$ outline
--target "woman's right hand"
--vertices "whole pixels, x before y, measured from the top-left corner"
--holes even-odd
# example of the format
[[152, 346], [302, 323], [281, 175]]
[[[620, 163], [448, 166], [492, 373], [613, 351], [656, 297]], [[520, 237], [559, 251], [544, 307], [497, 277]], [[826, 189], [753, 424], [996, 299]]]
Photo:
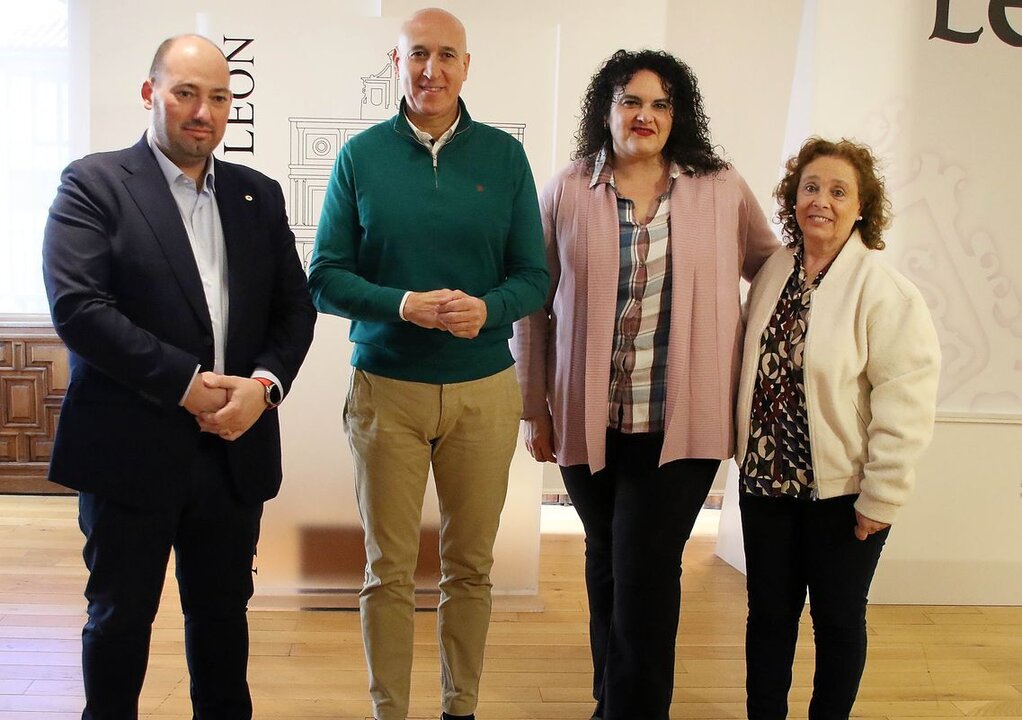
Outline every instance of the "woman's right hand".
[[540, 417], [530, 418], [523, 420], [525, 427], [525, 437], [526, 447], [534, 459], [540, 462], [556, 462], [556, 457], [553, 450], [553, 439], [552, 418], [546, 414]]
[[860, 541], [865, 541], [871, 535], [882, 531], [890, 526], [890, 524], [876, 521], [866, 517], [856, 510], [855, 512], [856, 524], [854, 531], [856, 538]]

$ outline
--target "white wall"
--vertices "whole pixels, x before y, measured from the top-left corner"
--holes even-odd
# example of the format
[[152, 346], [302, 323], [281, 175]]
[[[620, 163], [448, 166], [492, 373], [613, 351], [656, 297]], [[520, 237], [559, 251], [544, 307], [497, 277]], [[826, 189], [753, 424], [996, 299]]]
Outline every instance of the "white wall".
[[[1012, 452], [1022, 437], [1022, 247], [1017, 242], [1014, 196], [1021, 185], [1022, 144], [1017, 141], [1017, 99], [1022, 89], [1022, 48], [1008, 45], [991, 30], [986, 2], [952, 2], [949, 26], [965, 32], [985, 27], [976, 44], [958, 44], [933, 37], [936, 3], [894, 3], [883, 0], [865, 0], [852, 4], [829, 0], [807, 0], [799, 45], [798, 81], [789, 110], [786, 153], [794, 151], [806, 133], [851, 137], [869, 143], [882, 158], [896, 222], [886, 236], [888, 259], [922, 288], [942, 340], [943, 366], [939, 398], [940, 417], [932, 444], [918, 467], [918, 488], [893, 529], [870, 596], [874, 602], [961, 603], [1022, 603], [1022, 535], [1017, 518], [1022, 507], [1022, 474]], [[735, 489], [730, 487], [718, 537], [718, 554], [743, 569]], [[1007, 19], [1022, 32], [1022, 11], [1011, 10]]]
[[[917, 489], [892, 530], [870, 592], [871, 601], [884, 603], [1022, 605], [1022, 525], [1019, 521], [1022, 471], [1012, 450], [1022, 447], [1022, 424], [1016, 422], [978, 421], [974, 418], [945, 418], [937, 422], [933, 443], [919, 464]], [[981, 452], [976, 449], [997, 447], [996, 451]]]
[[[527, 0], [510, 4], [438, 1], [465, 21], [473, 60], [463, 96], [478, 119], [526, 124], [525, 144], [539, 186], [569, 158], [581, 94], [597, 65], [618, 48], [664, 47], [689, 62], [699, 77], [714, 137], [747, 180], [769, 214], [780, 161], [810, 132], [866, 139], [885, 157], [898, 218], [889, 235], [889, 257], [923, 289], [940, 331], [946, 359], [940, 401], [943, 411], [980, 420], [1022, 415], [1022, 253], [1013, 216], [1022, 150], [1017, 138], [1017, 98], [1022, 94], [1021, 49], [1006, 45], [986, 26], [978, 44], [962, 45], [929, 39], [935, 3], [892, 3], [887, 0], [792, 0], [710, 3], [699, 0], [637, 0], [628, 4], [603, 0]], [[254, 38], [257, 153], [227, 157], [255, 166], [289, 186], [289, 117], [358, 118], [362, 78], [382, 68], [401, 20], [421, 4], [407, 0], [377, 1], [300, 0], [287, 5], [217, 0], [135, 5], [107, 0], [77, 0], [75, 13], [84, 9], [86, 33], [77, 39], [89, 62], [89, 151], [121, 147], [138, 138], [148, 121], [137, 94], [153, 49], [167, 35], [189, 31]], [[293, 574], [296, 528], [311, 522], [356, 525], [348, 450], [338, 423], [350, 355], [344, 321], [322, 317], [310, 358], [282, 412], [287, 477], [281, 498], [268, 506], [261, 555], [260, 583], [301, 584]], [[920, 474], [919, 506], [935, 500], [921, 488], [957, 487], [949, 470], [960, 457], [984, 474], [971, 482], [999, 489], [997, 497], [962, 506], [964, 525], [989, 529], [1016, 526], [1022, 482], [999, 433], [956, 422], [942, 427]], [[501, 592], [536, 592], [540, 469], [523, 456], [515, 462], [494, 580]], [[966, 30], [988, 25], [985, 2], [952, 1], [951, 25]], [[1016, 535], [991, 531], [976, 542], [976, 557], [1018, 547]], [[887, 554], [893, 566], [900, 537], [922, 538], [938, 529], [919, 524], [910, 509]], [[1022, 11], [1009, 10], [1009, 19], [1022, 31]]]

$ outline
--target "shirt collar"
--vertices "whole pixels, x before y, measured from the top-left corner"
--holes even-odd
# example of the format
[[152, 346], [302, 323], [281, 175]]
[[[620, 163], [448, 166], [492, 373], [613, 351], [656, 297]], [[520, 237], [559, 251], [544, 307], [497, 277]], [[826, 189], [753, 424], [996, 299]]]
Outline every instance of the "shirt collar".
[[[594, 161], [594, 167], [589, 186], [590, 189], [601, 183], [609, 184], [612, 187], [616, 187], [614, 182], [613, 169], [609, 154], [605, 148], [598, 152]], [[673, 185], [673, 181], [682, 174], [682, 167], [672, 160], [669, 169], [669, 174], [671, 182], [669, 186]]]
[[[149, 128], [146, 134], [147, 142], [156, 159], [159, 166], [169, 186], [176, 184], [181, 177], [186, 178], [194, 187], [194, 182], [175, 164], [171, 161], [155, 142], [153, 130]], [[210, 157], [207, 161], [207, 165], [203, 187], [208, 189], [215, 194], [215, 165]]]
[[805, 251], [804, 241], [801, 240], [794, 243], [793, 262], [794, 264], [793, 271], [799, 282], [805, 288], [812, 289], [818, 286], [833, 265], [840, 252], [831, 259], [817, 274], [812, 283], [806, 286], [806, 277], [803, 262]]
[[453, 136], [456, 131], [461, 119], [461, 111], [459, 105], [459, 111], [457, 116], [450, 128], [446, 131], [434, 142], [431, 135], [417, 127], [408, 117], [407, 113], [404, 114], [405, 119], [416, 138], [421, 144], [430, 149], [438, 148], [447, 142]]

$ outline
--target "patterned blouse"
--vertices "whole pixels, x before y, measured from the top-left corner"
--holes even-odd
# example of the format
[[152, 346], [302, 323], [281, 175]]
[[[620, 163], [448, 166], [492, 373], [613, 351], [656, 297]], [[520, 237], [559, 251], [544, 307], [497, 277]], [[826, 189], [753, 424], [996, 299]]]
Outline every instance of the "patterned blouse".
[[788, 496], [805, 500], [817, 499], [817, 490], [813, 472], [803, 370], [803, 357], [813, 294], [830, 268], [831, 262], [821, 270], [812, 282], [807, 284], [803, 263], [803, 249], [800, 244], [794, 253], [793, 270], [778, 300], [772, 317], [762, 337], [757, 378], [752, 400], [748, 449], [740, 467], [742, 490], [755, 495], [779, 497]]
[[[667, 190], [659, 197], [655, 212], [648, 218], [636, 218], [634, 201], [617, 195], [619, 223], [619, 277], [608, 403], [608, 426], [624, 433], [663, 432], [667, 381], [667, 357], [671, 302], [670, 199], [674, 179], [681, 173], [680, 167], [672, 163]], [[604, 153], [596, 161], [590, 186], [606, 182], [617, 192], [611, 164]]]

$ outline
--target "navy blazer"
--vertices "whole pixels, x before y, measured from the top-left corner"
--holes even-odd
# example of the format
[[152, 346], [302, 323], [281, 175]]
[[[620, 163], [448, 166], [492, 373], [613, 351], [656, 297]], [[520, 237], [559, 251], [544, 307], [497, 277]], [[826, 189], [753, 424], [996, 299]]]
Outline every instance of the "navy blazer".
[[[171, 496], [192, 463], [201, 435], [194, 417], [179, 405], [196, 367], [213, 369], [213, 332], [198, 270], [178, 208], [145, 136], [135, 146], [119, 151], [90, 155], [66, 167], [44, 231], [43, 275], [55, 329], [70, 351], [71, 378], [61, 411], [50, 466], [50, 480], [71, 488], [109, 496], [131, 505], [152, 506]], [[310, 346], [316, 316], [288, 224], [281, 189], [275, 181], [245, 166], [215, 160], [216, 196], [225, 240], [229, 301], [224, 374], [248, 377], [257, 368], [266, 368], [279, 378], [286, 394]], [[277, 494], [281, 479], [280, 444], [277, 411], [268, 411], [236, 442], [224, 442], [232, 480], [240, 496], [249, 503], [261, 502]]]

